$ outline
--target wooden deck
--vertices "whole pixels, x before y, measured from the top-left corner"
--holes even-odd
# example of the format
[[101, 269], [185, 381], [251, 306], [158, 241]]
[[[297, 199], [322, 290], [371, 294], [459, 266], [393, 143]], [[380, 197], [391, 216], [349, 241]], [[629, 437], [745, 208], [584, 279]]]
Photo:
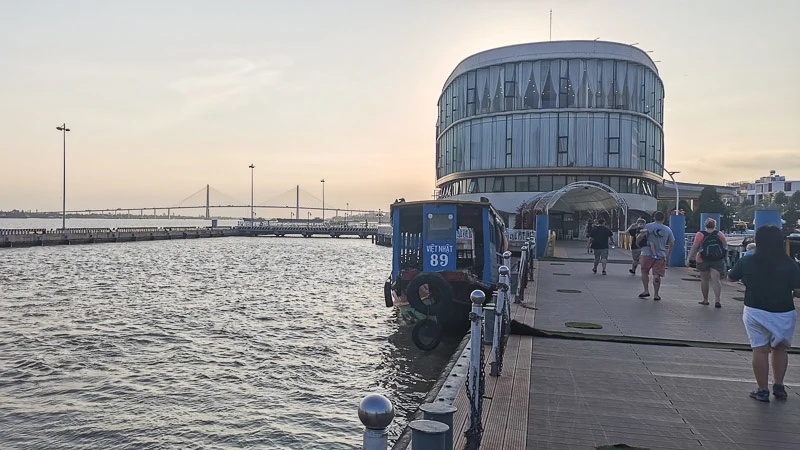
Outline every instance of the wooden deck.
[[[483, 406], [482, 422], [484, 427], [481, 449], [494, 450], [524, 450], [526, 446], [527, 427], [529, 422], [529, 404], [532, 350], [533, 338], [529, 336], [510, 335], [508, 340], [504, 360], [503, 371], [499, 377], [488, 376], [488, 368], [491, 357], [491, 346], [484, 346], [486, 362], [486, 385]], [[465, 386], [461, 386], [454, 403], [457, 410], [454, 416], [454, 449], [463, 449], [466, 442], [464, 433], [469, 427], [468, 419], [469, 407]], [[529, 283], [523, 304], [511, 303], [511, 318], [533, 327], [535, 313], [535, 306], [537, 283]]]

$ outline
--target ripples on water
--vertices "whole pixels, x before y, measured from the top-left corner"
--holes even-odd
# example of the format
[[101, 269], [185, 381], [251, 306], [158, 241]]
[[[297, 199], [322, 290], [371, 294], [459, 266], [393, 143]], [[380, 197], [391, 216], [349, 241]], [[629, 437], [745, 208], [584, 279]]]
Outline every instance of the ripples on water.
[[362, 429], [356, 413], [359, 400], [371, 390], [385, 394], [394, 402], [399, 414], [390, 432], [394, 438], [432, 385], [457, 344], [453, 340], [429, 355], [415, 350], [406, 328], [400, 329], [391, 310], [383, 307], [382, 284], [390, 269], [390, 249], [374, 246], [368, 240], [317, 238], [220, 238], [208, 239], [0, 250], [0, 448], [236, 448], [347, 449], [360, 447]]

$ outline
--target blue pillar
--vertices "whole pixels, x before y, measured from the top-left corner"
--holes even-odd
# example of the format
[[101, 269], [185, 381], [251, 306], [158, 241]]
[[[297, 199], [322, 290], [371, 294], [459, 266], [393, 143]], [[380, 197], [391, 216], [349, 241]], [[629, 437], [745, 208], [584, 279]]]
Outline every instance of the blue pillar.
[[549, 216], [546, 214], [536, 215], [536, 258], [543, 258], [549, 235]]
[[781, 212], [778, 210], [772, 210], [767, 209], [763, 210], [755, 210], [754, 228], [757, 230], [760, 226], [773, 225], [781, 229], [782, 225]]
[[684, 215], [677, 214], [679, 215], [669, 216], [669, 226], [672, 231], [675, 241], [675, 246], [671, 253], [669, 262], [668, 263], [670, 267], [681, 267], [685, 266], [686, 253], [685, 255], [685, 227], [686, 219]]
[[703, 230], [705, 226], [705, 223], [708, 218], [714, 218], [717, 224], [717, 229], [721, 229], [721, 214], [717, 213], [701, 213], [700, 218], [699, 230]]

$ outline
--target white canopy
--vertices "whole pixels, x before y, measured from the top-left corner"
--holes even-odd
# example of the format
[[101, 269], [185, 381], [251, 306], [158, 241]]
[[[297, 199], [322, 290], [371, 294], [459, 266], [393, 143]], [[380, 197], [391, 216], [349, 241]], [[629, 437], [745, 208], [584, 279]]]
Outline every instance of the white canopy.
[[527, 203], [533, 205], [532, 210], [548, 213], [551, 211], [573, 213], [585, 211], [608, 211], [616, 209], [622, 209], [627, 217], [628, 204], [622, 196], [610, 187], [601, 183], [590, 181], [579, 181], [568, 185], [558, 190], [538, 194]]

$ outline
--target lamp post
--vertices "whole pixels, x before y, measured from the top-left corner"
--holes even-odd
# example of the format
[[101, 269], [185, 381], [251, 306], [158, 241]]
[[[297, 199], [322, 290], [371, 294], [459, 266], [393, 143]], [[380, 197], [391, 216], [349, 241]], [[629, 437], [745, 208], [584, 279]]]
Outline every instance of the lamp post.
[[66, 195], [66, 132], [71, 131], [66, 126], [65, 122], [62, 126], [57, 127], [57, 130], [62, 131], [63, 141], [63, 179], [62, 202], [62, 230], [66, 229], [65, 225], [65, 221], [66, 215], [65, 211]]
[[255, 168], [254, 164], [252, 164], [248, 166], [251, 170], [251, 225], [254, 221], [254, 168]]
[[345, 220], [346, 224], [348, 219], [349, 213], [349, 202], [346, 202], [346, 207]]
[[673, 175], [681, 173], [678, 171], [674, 171], [670, 172], [659, 162], [655, 160], [651, 160], [656, 164], [665, 172], [667, 173], [672, 181], [675, 188], [676, 194], [676, 215], [680, 213], [679, 200], [679, 189]]
[[324, 224], [325, 218], [325, 178], [321, 179], [322, 187], [322, 194], [323, 198], [322, 199], [322, 221]]

